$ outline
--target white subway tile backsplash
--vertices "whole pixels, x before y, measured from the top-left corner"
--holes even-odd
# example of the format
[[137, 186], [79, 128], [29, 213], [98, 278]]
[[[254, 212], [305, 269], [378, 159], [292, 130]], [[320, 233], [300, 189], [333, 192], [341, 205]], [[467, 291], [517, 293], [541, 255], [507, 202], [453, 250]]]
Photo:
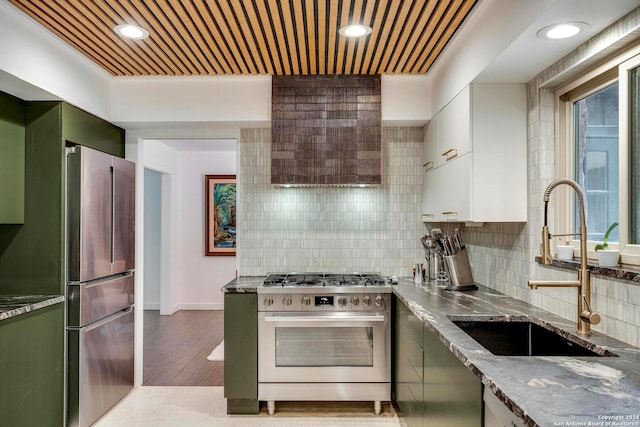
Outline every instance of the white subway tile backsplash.
[[419, 239], [425, 232], [420, 219], [422, 170], [421, 165], [423, 138], [423, 128], [383, 128], [383, 183], [375, 188], [305, 188], [275, 189], [270, 184], [270, 129], [243, 129], [238, 146], [240, 164], [238, 175], [238, 266], [240, 275], [261, 275], [276, 271], [377, 271], [387, 275], [410, 275], [413, 264], [421, 259], [423, 252]]

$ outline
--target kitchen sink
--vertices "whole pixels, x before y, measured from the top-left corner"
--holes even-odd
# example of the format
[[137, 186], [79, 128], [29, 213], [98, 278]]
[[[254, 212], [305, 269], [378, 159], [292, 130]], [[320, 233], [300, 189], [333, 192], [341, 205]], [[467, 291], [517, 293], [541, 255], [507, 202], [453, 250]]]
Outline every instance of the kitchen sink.
[[486, 349], [495, 355], [504, 356], [561, 356], [618, 357], [605, 348], [591, 344], [580, 338], [562, 331], [542, 322], [538, 323], [529, 318], [500, 317], [490, 316], [486, 320], [466, 319], [462, 316], [448, 316], [451, 321]]

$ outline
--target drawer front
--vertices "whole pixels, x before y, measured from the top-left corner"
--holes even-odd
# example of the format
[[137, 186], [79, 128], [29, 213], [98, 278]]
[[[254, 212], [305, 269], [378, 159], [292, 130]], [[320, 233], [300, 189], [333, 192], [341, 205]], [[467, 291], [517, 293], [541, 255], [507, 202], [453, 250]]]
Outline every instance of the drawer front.
[[131, 306], [134, 302], [134, 275], [131, 273], [126, 275], [113, 276], [107, 279], [91, 282], [86, 282], [68, 285], [68, 297], [69, 301], [68, 310], [68, 325], [74, 327], [81, 327]]
[[407, 323], [409, 335], [411, 336], [420, 349], [424, 349], [424, 345], [423, 330], [424, 327], [422, 321], [416, 317], [413, 313], [409, 312], [407, 314]]
[[422, 383], [424, 377], [423, 374], [423, 362], [424, 358], [423, 349], [417, 345], [414, 340], [410, 337], [407, 349], [407, 360], [412, 369], [411, 370], [413, 374], [411, 380]]

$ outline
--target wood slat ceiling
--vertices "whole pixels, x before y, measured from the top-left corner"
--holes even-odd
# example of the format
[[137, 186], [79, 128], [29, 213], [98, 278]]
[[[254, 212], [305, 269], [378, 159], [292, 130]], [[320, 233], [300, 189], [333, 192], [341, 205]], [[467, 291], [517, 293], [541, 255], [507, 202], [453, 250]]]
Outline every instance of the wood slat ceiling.
[[[65, 41], [115, 76], [186, 75], [393, 74], [421, 74], [426, 73], [475, 4], [475, 0], [120, 0], [9, 0], [14, 4]], [[145, 40], [123, 40], [112, 30], [117, 24], [131, 23], [143, 26], [151, 35]], [[346, 39], [338, 35], [338, 28], [352, 22], [360, 22], [371, 26], [373, 31], [370, 36], [358, 39]]]

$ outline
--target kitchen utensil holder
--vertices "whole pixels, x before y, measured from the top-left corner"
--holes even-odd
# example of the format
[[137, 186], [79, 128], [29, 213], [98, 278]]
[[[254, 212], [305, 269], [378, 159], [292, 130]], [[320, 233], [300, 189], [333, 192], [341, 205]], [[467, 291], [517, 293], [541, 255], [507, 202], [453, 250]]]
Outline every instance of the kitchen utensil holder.
[[453, 290], [470, 290], [477, 289], [477, 287], [474, 283], [468, 256], [466, 248], [463, 248], [453, 255], [448, 256], [444, 256], [449, 271], [449, 275], [451, 283], [447, 288]]

